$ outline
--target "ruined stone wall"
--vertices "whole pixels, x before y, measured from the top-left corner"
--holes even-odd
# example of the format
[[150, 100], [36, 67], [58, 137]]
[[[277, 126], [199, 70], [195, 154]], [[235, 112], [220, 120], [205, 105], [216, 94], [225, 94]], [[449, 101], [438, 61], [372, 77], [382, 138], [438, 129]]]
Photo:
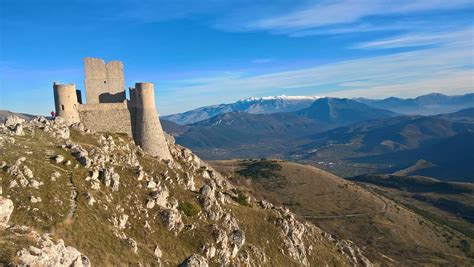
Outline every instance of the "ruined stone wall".
[[126, 99], [123, 63], [119, 61], [112, 61], [105, 64], [104, 60], [97, 58], [84, 58], [85, 74], [86, 98], [87, 104], [108, 103], [118, 103], [122, 102]]
[[96, 132], [107, 132], [124, 133], [132, 137], [136, 144], [141, 146], [143, 150], [154, 156], [164, 159], [172, 159], [155, 107], [154, 90], [154, 83], [136, 83], [136, 88], [130, 88], [130, 100], [126, 100], [124, 79], [122, 62], [112, 61], [106, 64], [102, 59], [94, 58], [84, 58], [85, 70], [86, 104], [82, 104], [80, 93], [76, 91], [74, 84], [66, 85], [54, 84], [54, 96], [58, 115], [65, 118], [68, 123], [81, 122], [86, 128]]
[[86, 128], [98, 132], [115, 132], [129, 134], [132, 138], [134, 135], [134, 130], [136, 122], [135, 113], [136, 115], [136, 110], [134, 107], [130, 106], [128, 100], [121, 103], [106, 103], [94, 104], [80, 105], [78, 110], [81, 122], [83, 123]]

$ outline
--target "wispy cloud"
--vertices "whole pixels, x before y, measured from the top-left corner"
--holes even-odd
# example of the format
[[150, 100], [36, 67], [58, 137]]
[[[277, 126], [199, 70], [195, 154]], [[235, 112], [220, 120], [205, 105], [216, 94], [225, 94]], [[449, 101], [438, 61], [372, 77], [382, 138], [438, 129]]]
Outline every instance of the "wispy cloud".
[[473, 42], [474, 38], [474, 29], [470, 28], [454, 32], [421, 33], [410, 34], [379, 40], [357, 44], [353, 48], [366, 49], [384, 49], [388, 48], [411, 47], [415, 46], [438, 45], [443, 45], [460, 42]]
[[309, 4], [295, 11], [286, 14], [265, 18], [258, 19], [247, 24], [248, 29], [277, 30], [284, 31], [292, 30], [291, 31], [315, 28], [329, 25], [353, 23], [370, 16], [376, 16], [404, 14], [437, 10], [443, 10], [460, 8], [473, 5], [472, 1], [466, 0], [454, 0], [450, 1], [438, 0], [402, 0], [398, 1], [382, 0], [342, 0], [340, 1], [331, 1], [317, 2], [313, 4]]
[[[463, 42], [453, 43], [447, 46], [401, 53], [385, 56], [347, 61], [308, 68], [253, 76], [247, 73], [238, 73], [202, 79], [197, 84], [195, 80], [189, 81], [176, 81], [172, 84], [167, 84], [168, 90], [173, 91], [173, 101], [164, 98], [160, 104], [165, 113], [170, 113], [205, 105], [234, 101], [238, 99], [253, 96], [280, 95], [328, 95], [352, 97], [358, 96], [381, 97], [395, 96], [406, 97], [432, 92], [439, 92], [448, 94], [474, 91], [472, 42]], [[167, 107], [166, 102], [175, 104]]]
[[325, 94], [328, 96], [353, 98], [352, 97], [382, 98], [385, 98], [390, 96], [407, 97], [414, 97], [435, 92], [443, 93], [449, 95], [463, 94], [470, 92], [474, 92], [474, 71], [471, 69], [465, 70], [452, 71], [436, 75], [430, 76], [425, 79], [398, 83], [398, 84], [375, 86], [370, 86], [365, 88], [344, 90]]

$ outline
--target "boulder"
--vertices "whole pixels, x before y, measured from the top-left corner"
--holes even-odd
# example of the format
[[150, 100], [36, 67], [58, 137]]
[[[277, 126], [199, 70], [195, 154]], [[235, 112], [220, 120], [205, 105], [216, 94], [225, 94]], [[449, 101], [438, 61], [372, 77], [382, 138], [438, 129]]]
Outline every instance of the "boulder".
[[17, 136], [22, 136], [26, 134], [24, 133], [22, 124], [18, 124], [16, 125], [12, 128], [12, 130], [13, 134]]
[[178, 266], [183, 267], [207, 267], [209, 266], [207, 260], [202, 256], [197, 254], [193, 254], [185, 260]]
[[160, 259], [162, 256], [162, 252], [158, 245], [157, 245], [154, 251], [154, 254], [157, 259]]
[[5, 126], [10, 127], [14, 127], [19, 124], [21, 124], [25, 122], [25, 120], [17, 116], [13, 115], [9, 116], [8, 116], [5, 122]]
[[163, 221], [167, 226], [168, 230], [173, 230], [177, 232], [180, 232], [183, 228], [184, 226], [181, 215], [178, 210], [174, 209], [168, 209], [161, 212], [161, 218]]
[[0, 228], [6, 227], [6, 226], [8, 223], [10, 216], [13, 211], [14, 207], [13, 202], [9, 199], [7, 199], [0, 197]]
[[19, 262], [20, 266], [54, 266], [67, 267], [71, 266], [80, 267], [87, 267], [91, 266], [89, 259], [84, 255], [81, 254], [76, 248], [64, 245], [64, 241], [61, 239], [55, 242], [49, 235], [38, 236], [37, 242], [37, 246], [30, 246], [28, 249], [24, 248], [17, 253], [17, 258]]
[[58, 163], [59, 163], [63, 162], [65, 158], [63, 158], [65, 157], [61, 155], [57, 155], [53, 157], [53, 162]]
[[133, 239], [131, 238], [129, 238], [126, 240], [132, 251], [133, 252], [136, 254], [138, 251], [138, 246], [137, 242]]

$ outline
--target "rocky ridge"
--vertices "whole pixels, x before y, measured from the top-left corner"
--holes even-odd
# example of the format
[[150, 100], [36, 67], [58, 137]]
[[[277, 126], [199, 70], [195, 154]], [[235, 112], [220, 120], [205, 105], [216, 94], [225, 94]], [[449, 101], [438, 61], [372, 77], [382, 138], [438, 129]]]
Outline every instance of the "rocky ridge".
[[39, 116], [29, 122], [13, 117], [0, 127], [0, 173], [3, 197], [0, 201], [0, 230], [5, 237], [0, 243], [10, 244], [13, 250], [0, 252], [0, 262], [33, 265], [65, 265], [84, 266], [108, 264], [130, 264], [134, 263], [183, 266], [234, 265], [258, 266], [265, 265], [304, 265], [334, 264], [371, 266], [370, 262], [355, 245], [348, 241], [336, 239], [310, 223], [301, 222], [286, 208], [276, 207], [264, 200], [258, 200], [228, 183], [226, 179], [188, 149], [175, 144], [172, 136], [166, 136], [174, 160], [160, 160], [147, 155], [125, 135], [92, 133], [79, 124], [68, 126], [58, 117], [54, 122]]

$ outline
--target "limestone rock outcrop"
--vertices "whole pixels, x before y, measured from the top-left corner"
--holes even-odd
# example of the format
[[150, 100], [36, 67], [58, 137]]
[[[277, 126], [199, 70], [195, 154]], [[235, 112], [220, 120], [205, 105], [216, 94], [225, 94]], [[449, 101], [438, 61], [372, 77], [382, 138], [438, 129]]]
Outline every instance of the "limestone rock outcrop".
[[3, 198], [0, 196], [0, 228], [5, 227], [6, 227], [9, 221], [10, 216], [13, 211], [14, 207], [14, 206], [13, 202], [9, 199]]
[[209, 266], [207, 260], [202, 256], [197, 254], [193, 254], [180, 264], [180, 267], [207, 267]]
[[87, 267], [91, 266], [89, 259], [74, 248], [69, 246], [65, 246], [64, 242], [62, 239], [55, 241], [48, 235], [40, 235], [34, 234], [38, 245], [20, 250], [17, 254], [20, 264], [28, 266], [56, 266], [67, 267], [72, 266], [83, 267]]

